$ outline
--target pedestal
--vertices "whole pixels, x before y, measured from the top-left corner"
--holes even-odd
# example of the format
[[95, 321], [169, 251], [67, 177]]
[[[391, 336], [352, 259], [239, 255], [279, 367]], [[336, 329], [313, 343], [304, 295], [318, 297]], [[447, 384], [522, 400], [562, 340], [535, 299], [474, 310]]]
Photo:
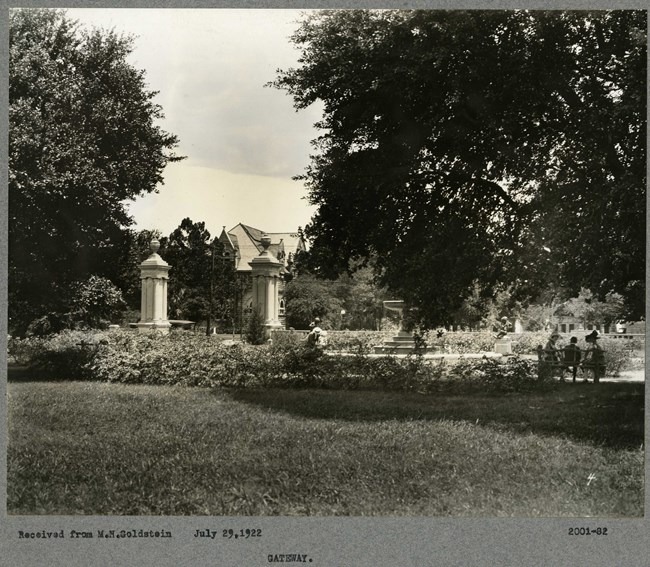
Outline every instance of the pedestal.
[[151, 245], [152, 254], [140, 265], [142, 286], [141, 291], [141, 318], [137, 325], [139, 332], [149, 332], [154, 330], [164, 333], [168, 333], [171, 325], [167, 317], [167, 283], [170, 266], [156, 253], [160, 245], [157, 240], [152, 240]]
[[272, 330], [283, 328], [282, 324], [279, 320], [279, 303], [280, 271], [283, 264], [268, 251], [271, 241], [269, 235], [264, 235], [261, 240], [263, 251], [249, 263], [252, 270], [252, 308], [263, 316], [266, 339], [270, 338]]

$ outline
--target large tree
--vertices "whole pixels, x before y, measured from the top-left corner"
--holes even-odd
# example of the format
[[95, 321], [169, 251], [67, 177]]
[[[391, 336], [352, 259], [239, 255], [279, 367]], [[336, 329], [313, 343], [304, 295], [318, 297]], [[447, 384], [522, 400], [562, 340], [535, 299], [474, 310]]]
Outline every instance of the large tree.
[[487, 296], [507, 287], [524, 299], [551, 285], [564, 285], [570, 293], [587, 286], [602, 297], [609, 292], [622, 293], [637, 316], [642, 314], [645, 248], [646, 15], [643, 11], [574, 12], [482, 11], [326, 11], [305, 18], [291, 40], [303, 51], [297, 68], [280, 71], [274, 85], [291, 93], [297, 110], [322, 100], [324, 111], [311, 165], [302, 177], [318, 210], [305, 232], [312, 241], [311, 262], [323, 275], [333, 277], [359, 258], [375, 257], [381, 282], [416, 308], [425, 324], [447, 323], [479, 283]]
[[212, 239], [203, 222], [195, 222], [186, 217], [178, 227], [166, 238], [161, 239], [160, 255], [171, 265], [169, 285], [169, 318], [191, 320], [196, 322], [207, 321], [208, 328], [217, 320], [231, 324], [236, 315], [235, 310], [236, 280], [233, 260], [225, 255], [223, 244], [216, 238]]
[[362, 329], [378, 329], [385, 314], [382, 300], [389, 299], [384, 289], [377, 287], [374, 283], [370, 267], [357, 269], [353, 275], [343, 274], [333, 282], [315, 276], [307, 271], [299, 271], [295, 277], [286, 284], [285, 292], [287, 325], [296, 328], [305, 329], [318, 316], [326, 328], [338, 329], [343, 328], [355, 330]]
[[144, 72], [129, 65], [127, 58], [133, 47], [133, 39], [110, 31], [81, 29], [60, 10], [22, 9], [10, 11], [9, 93], [9, 325], [19, 330], [29, 318], [57, 308], [71, 282], [96, 274], [114, 279], [120, 273], [119, 258], [128, 240], [123, 230], [133, 222], [125, 208], [125, 201], [153, 191], [163, 180], [162, 173], [166, 163], [180, 159], [172, 151], [179, 140], [156, 125], [163, 116], [161, 107], [153, 102], [156, 93], [147, 89]]

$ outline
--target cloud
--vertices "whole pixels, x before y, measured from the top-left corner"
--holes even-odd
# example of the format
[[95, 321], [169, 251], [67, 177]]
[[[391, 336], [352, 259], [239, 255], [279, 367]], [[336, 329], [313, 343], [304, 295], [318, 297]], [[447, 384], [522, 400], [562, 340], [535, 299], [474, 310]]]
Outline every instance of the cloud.
[[180, 138], [177, 153], [189, 157], [186, 161], [168, 165], [164, 172], [165, 182], [159, 193], [139, 199], [129, 207], [139, 228], [157, 228], [168, 234], [186, 217], [206, 222], [211, 231], [242, 222], [270, 231], [288, 231], [305, 225], [314, 210], [304, 201], [305, 191], [300, 184], [291, 180], [292, 176], [302, 173], [309, 162], [310, 140], [318, 136], [312, 125], [321, 118], [322, 109], [317, 105], [297, 114], [287, 93], [263, 86], [275, 78], [277, 68], [287, 69], [297, 64], [298, 53], [288, 39], [296, 28], [301, 12], [295, 10], [153, 9], [69, 9], [68, 14], [86, 26], [97, 26], [136, 36], [131, 61], [134, 66], [144, 70], [148, 88], [159, 92], [155, 101], [162, 106], [165, 116], [160, 126]]
[[305, 227], [315, 209], [305, 201], [306, 193], [301, 184], [289, 179], [234, 173], [189, 163], [168, 165], [165, 183], [158, 193], [139, 198], [129, 204], [129, 210], [137, 220], [137, 229], [160, 229], [164, 235], [171, 233], [180, 223], [183, 218], [188, 217], [195, 221], [204, 221], [212, 234], [218, 234], [224, 224], [228, 229], [240, 222], [271, 232], [283, 232], [296, 230], [300, 226]]
[[145, 69], [149, 88], [160, 92], [156, 100], [163, 108], [165, 115], [163, 127], [180, 137], [179, 151], [203, 166], [239, 173], [289, 177], [302, 172], [309, 161], [310, 140], [317, 136], [312, 126], [322, 116], [319, 106], [296, 113], [288, 94], [263, 85], [275, 78], [277, 68], [288, 68], [296, 64], [298, 53], [288, 39], [296, 27], [300, 12], [292, 10], [189, 10], [85, 9], [69, 11], [70, 15], [88, 24], [114, 28], [137, 36], [132, 60], [135, 66]]

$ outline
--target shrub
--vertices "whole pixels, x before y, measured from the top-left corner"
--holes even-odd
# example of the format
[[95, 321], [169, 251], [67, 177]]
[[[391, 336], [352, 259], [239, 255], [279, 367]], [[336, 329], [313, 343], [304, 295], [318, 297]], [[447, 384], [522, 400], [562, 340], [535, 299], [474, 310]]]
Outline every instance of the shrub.
[[341, 352], [362, 354], [366, 354], [374, 352], [374, 347], [379, 346], [391, 337], [396, 332], [386, 331], [328, 331], [328, 339], [326, 349], [329, 352]]
[[18, 337], [9, 336], [7, 346], [8, 362], [24, 366], [30, 364], [42, 342], [41, 338], [35, 337], [20, 338]]
[[69, 317], [79, 326], [86, 326], [92, 328], [106, 328], [109, 323], [120, 319], [122, 313], [126, 308], [126, 304], [119, 289], [107, 278], [92, 275], [86, 280], [77, 282], [72, 286], [75, 290], [71, 301]]
[[276, 330], [271, 333], [271, 340], [274, 347], [290, 345], [297, 346], [302, 343], [306, 342], [308, 331], [282, 330]]
[[26, 332], [26, 337], [43, 337], [51, 335], [72, 327], [72, 321], [69, 315], [55, 312], [51, 312], [31, 321], [28, 326]]
[[551, 382], [542, 382], [538, 381], [537, 364], [536, 360], [528, 360], [515, 356], [506, 358], [505, 362], [495, 359], [465, 360], [453, 366], [451, 370], [453, 376], [452, 383], [464, 390], [471, 389], [486, 391], [512, 392], [554, 387], [555, 383]]
[[446, 353], [466, 354], [470, 353], [493, 352], [495, 343], [495, 334], [489, 331], [467, 332], [450, 332], [442, 333], [439, 337], [437, 331], [430, 331], [425, 334], [425, 340], [428, 346], [437, 347], [441, 352]]
[[[53, 379], [91, 379], [115, 382], [217, 387], [306, 387], [340, 389], [375, 389], [418, 392], [479, 390], [484, 391], [508, 392], [546, 386], [537, 383], [537, 360], [523, 360], [517, 356], [500, 359], [462, 359], [453, 365], [442, 361], [433, 363], [417, 355], [404, 358], [368, 356], [369, 343], [359, 339], [357, 352], [335, 353], [309, 347], [300, 333], [278, 333], [283, 337], [269, 345], [230, 344], [202, 334], [188, 333], [172, 333], [166, 336], [155, 332], [142, 334], [126, 330], [108, 332], [66, 331], [47, 338], [9, 339], [9, 359], [20, 364], [29, 364], [38, 376]], [[603, 339], [608, 375], [613, 375], [625, 367], [635, 346], [630, 342]], [[350, 336], [338, 344], [354, 345], [354, 339]]]
[[[600, 345], [605, 352], [605, 364], [606, 368], [605, 375], [615, 376], [619, 375], [621, 371], [628, 369], [632, 366], [631, 361], [634, 356], [635, 351], [639, 349], [639, 343], [635, 340], [612, 339], [604, 338], [600, 341]], [[581, 345], [581, 348], [586, 347], [586, 345]]]
[[53, 380], [85, 380], [95, 378], [92, 368], [94, 360], [107, 345], [107, 340], [103, 334], [99, 333], [95, 334], [81, 331], [74, 331], [68, 330], [44, 339], [34, 339], [30, 340], [28, 363], [38, 377]]
[[[258, 346], [240, 343], [230, 344], [202, 334], [176, 333], [165, 335], [154, 332], [142, 334], [126, 330], [109, 332], [94, 332], [67, 331], [48, 339], [31, 339], [22, 345], [38, 375], [54, 379], [91, 379], [114, 382], [234, 388], [314, 388], [429, 392], [478, 390], [486, 392], [508, 392], [536, 387], [536, 361], [524, 361], [512, 356], [505, 363], [489, 359], [467, 359], [455, 364], [428, 361], [417, 355], [401, 358], [387, 356], [373, 357], [362, 352], [354, 354], [327, 353], [309, 346], [304, 341], [294, 342], [288, 339], [284, 343]], [[13, 345], [13, 351], [21, 350]]]
[[514, 354], [530, 354], [534, 352], [536, 348], [540, 345], [544, 346], [548, 340], [551, 333], [548, 331], [536, 331], [532, 332], [526, 332], [509, 336], [512, 338], [512, 349]]
[[111, 322], [122, 321], [126, 304], [119, 289], [109, 279], [93, 275], [86, 280], [74, 282], [65, 288], [57, 291], [63, 296], [61, 310], [47, 313], [31, 321], [27, 327], [25, 334], [29, 336], [44, 337], [59, 333], [67, 329], [106, 329]]
[[259, 345], [263, 344], [267, 341], [266, 332], [264, 325], [264, 319], [259, 309], [255, 309], [249, 316], [245, 328], [245, 338], [248, 343], [254, 345]]

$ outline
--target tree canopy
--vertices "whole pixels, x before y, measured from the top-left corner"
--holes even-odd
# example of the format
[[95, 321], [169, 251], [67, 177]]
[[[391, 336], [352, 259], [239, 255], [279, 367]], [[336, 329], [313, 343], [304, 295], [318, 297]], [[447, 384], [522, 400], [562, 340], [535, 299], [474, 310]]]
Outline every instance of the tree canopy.
[[156, 125], [163, 117], [162, 108], [153, 101], [155, 93], [147, 88], [144, 72], [130, 65], [127, 58], [133, 47], [133, 39], [110, 31], [81, 29], [61, 11], [45, 9], [19, 9], [10, 12], [9, 95], [9, 304], [10, 326], [20, 327], [20, 321], [48, 310], [71, 282], [96, 274], [113, 278], [119, 271], [118, 260], [125, 243], [124, 229], [133, 223], [125, 208], [125, 201], [156, 190], [166, 163], [181, 159], [172, 152], [179, 140]]
[[234, 262], [225, 256], [223, 244], [216, 238], [212, 239], [210, 233], [205, 227], [205, 222], [195, 222], [186, 217], [169, 236], [161, 239], [160, 255], [171, 265], [169, 285], [169, 314], [171, 319], [183, 319], [201, 322], [207, 319], [210, 325], [210, 318], [231, 321], [236, 317], [235, 306], [236, 284]]
[[431, 325], [446, 323], [480, 284], [481, 292], [492, 297], [499, 289], [512, 288], [514, 299], [532, 297], [553, 284], [575, 294], [584, 286], [602, 297], [611, 292], [623, 294], [633, 315], [642, 316], [644, 300], [646, 149], [646, 16], [644, 11], [523, 11], [347, 10], [322, 12], [306, 17], [291, 39], [301, 51], [298, 68], [280, 70], [273, 85], [290, 93], [298, 110], [320, 100], [325, 108], [311, 164], [302, 176], [317, 211], [304, 233], [311, 239], [310, 263], [321, 275], [333, 277], [357, 261], [374, 256], [381, 283], [416, 308], [422, 321]]
[[376, 330], [381, 327], [381, 320], [384, 315], [383, 300], [388, 299], [385, 291], [374, 284], [370, 267], [364, 267], [355, 272], [353, 276], [344, 273], [334, 281], [327, 281], [306, 271], [299, 271], [296, 276], [287, 283], [284, 293], [286, 304], [286, 317], [288, 326], [300, 329], [307, 329], [309, 324], [317, 317], [321, 319], [323, 326], [330, 329], [349, 329], [354, 330], [365, 329]]

